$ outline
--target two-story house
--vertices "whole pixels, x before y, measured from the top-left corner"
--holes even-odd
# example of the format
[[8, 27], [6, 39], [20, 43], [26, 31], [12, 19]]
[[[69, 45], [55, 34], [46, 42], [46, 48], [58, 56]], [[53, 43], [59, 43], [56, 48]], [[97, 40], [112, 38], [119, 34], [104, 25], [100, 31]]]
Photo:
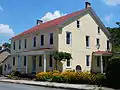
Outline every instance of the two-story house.
[[104, 70], [108, 61], [108, 59], [111, 55], [111, 45], [109, 41], [110, 34], [102, 22], [91, 7], [91, 4], [88, 2], [84, 3], [86, 4], [85, 9], [65, 15], [56, 19], [46, 22], [43, 23], [41, 20], [37, 20], [37, 25], [30, 29], [26, 31], [25, 31], [18, 35], [12, 38], [11, 39], [12, 49], [11, 47], [12, 53], [11, 51], [12, 57], [12, 62], [10, 62], [14, 65], [12, 66], [12, 70], [17, 70], [21, 72], [31, 73], [34, 72], [45, 72], [50, 70], [54, 70], [54, 62], [55, 62], [50, 54], [50, 53], [54, 51], [58, 51], [67, 52], [72, 54], [72, 59], [70, 60], [62, 61], [62, 67], [63, 71], [66, 70], [76, 70], [80, 69], [82, 71], [86, 71], [99, 72], [103, 73]]

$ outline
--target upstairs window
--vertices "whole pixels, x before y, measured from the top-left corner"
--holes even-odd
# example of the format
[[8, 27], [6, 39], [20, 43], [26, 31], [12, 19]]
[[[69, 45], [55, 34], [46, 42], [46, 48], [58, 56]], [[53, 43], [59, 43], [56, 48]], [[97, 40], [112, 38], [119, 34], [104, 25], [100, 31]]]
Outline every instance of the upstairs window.
[[41, 44], [39, 45], [43, 46], [44, 44], [44, 35], [41, 35]]
[[72, 39], [71, 36], [71, 32], [66, 32], [66, 44], [71, 44]]
[[96, 40], [96, 45], [100, 45], [100, 41], [98, 37]]
[[70, 60], [67, 60], [67, 67], [70, 67]]
[[19, 49], [21, 49], [21, 40], [19, 40]]
[[108, 39], [107, 41], [107, 50], [111, 49], [110, 48], [110, 43]]
[[86, 47], [90, 47], [90, 40], [89, 42], [90, 36], [86, 36]]
[[24, 56], [24, 66], [26, 66], [26, 56]]
[[27, 39], [24, 39], [24, 48], [27, 48]]
[[86, 66], [89, 66], [89, 60], [90, 56], [88, 55], [86, 55]]
[[80, 21], [77, 20], [77, 28], [80, 28]]
[[50, 45], [54, 44], [53, 43], [53, 33], [50, 33]]
[[98, 27], [98, 34], [100, 34], [100, 27]]
[[36, 47], [36, 37], [34, 37], [33, 40], [33, 47]]
[[13, 50], [15, 50], [15, 42], [13, 42]]

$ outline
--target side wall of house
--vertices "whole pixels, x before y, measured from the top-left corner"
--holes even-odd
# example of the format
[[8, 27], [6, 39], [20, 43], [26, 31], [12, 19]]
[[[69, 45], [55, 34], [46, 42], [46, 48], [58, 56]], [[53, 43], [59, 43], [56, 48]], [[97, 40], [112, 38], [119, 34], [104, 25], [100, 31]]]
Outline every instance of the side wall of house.
[[[68, 25], [63, 28], [61, 33], [59, 35], [59, 51], [62, 51], [71, 53], [72, 55], [71, 65], [70, 67], [66, 67], [66, 62], [64, 62], [63, 66], [65, 71], [65, 69], [76, 69], [76, 66], [79, 65], [82, 67], [82, 71], [90, 71], [91, 66], [92, 54], [95, 51], [97, 51], [96, 44], [96, 38], [99, 38], [100, 40], [100, 46], [99, 50], [104, 51], [108, 50], [107, 49], [107, 41], [108, 39], [104, 32], [101, 30], [100, 29], [100, 34], [98, 34], [98, 26], [96, 22], [94, 20], [89, 13], [85, 15], [79, 19], [77, 20], [80, 21], [80, 28], [77, 28], [77, 21], [75, 21]], [[67, 44], [66, 43], [66, 32], [71, 32], [72, 36], [71, 42], [73, 43], [69, 45]], [[90, 65], [88, 66], [86, 66], [86, 55], [89, 55], [90, 57]], [[90, 41], [89, 43], [90, 45], [87, 49], [86, 44], [86, 36], [89, 36], [89, 41]]]

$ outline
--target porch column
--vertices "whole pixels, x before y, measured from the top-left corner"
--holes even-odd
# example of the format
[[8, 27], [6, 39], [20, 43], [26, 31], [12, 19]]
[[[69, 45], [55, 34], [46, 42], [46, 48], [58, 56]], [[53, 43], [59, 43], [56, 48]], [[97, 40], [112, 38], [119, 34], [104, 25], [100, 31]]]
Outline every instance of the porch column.
[[26, 56], [26, 75], [28, 72], [28, 56]]
[[44, 72], [46, 72], [46, 54], [44, 52]]
[[103, 59], [101, 54], [101, 73], [103, 73]]

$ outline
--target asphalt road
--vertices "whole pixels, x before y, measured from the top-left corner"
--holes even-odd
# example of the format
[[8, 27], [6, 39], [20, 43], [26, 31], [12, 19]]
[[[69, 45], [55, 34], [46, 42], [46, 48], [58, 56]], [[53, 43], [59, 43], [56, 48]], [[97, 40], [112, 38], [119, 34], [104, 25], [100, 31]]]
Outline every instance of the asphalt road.
[[35, 86], [26, 85], [18, 84], [8, 83], [4, 83], [0, 82], [0, 90], [68, 90], [66, 89], [51, 88], [45, 87]]

